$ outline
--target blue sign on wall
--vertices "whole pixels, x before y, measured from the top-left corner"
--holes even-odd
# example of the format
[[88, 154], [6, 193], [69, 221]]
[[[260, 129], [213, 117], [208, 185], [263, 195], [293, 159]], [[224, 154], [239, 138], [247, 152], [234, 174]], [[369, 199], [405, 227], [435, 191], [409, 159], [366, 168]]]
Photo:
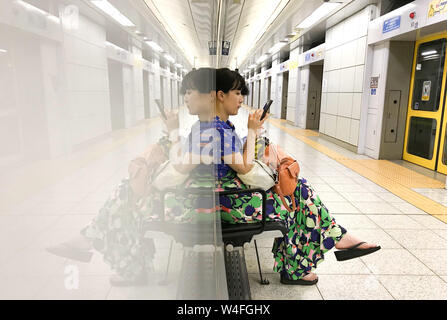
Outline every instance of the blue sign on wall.
[[384, 21], [382, 33], [386, 33], [400, 28], [401, 20], [401, 16], [397, 16]]

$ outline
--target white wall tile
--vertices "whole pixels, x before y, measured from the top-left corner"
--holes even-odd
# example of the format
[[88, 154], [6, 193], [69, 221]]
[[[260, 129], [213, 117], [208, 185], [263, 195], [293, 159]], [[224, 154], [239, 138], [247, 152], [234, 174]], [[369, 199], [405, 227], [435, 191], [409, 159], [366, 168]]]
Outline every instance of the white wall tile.
[[332, 70], [342, 68], [342, 62], [343, 46], [339, 46], [333, 49], [332, 50], [332, 60], [331, 62]]
[[360, 37], [366, 36], [367, 35], [369, 20], [369, 8], [365, 8], [365, 9], [361, 11], [358, 15], [358, 18], [356, 22], [356, 29], [358, 32], [357, 36], [358, 35]]
[[355, 67], [351, 67], [351, 68], [342, 69], [341, 71], [340, 86], [340, 92], [354, 92], [354, 87], [355, 71]]
[[340, 90], [340, 81], [341, 71], [339, 70], [333, 70], [335, 71], [330, 71], [328, 74], [328, 92], [339, 92]]
[[337, 116], [328, 114], [326, 115], [325, 130], [325, 134], [334, 137], [336, 136]]
[[364, 65], [360, 65], [360, 66], [355, 67], [355, 73], [354, 88], [354, 92], [361, 92], [363, 91]]
[[333, 41], [334, 46], [338, 46], [342, 44], [343, 42], [343, 36], [344, 22], [342, 22], [334, 26], [334, 36]]
[[354, 93], [353, 95], [352, 114], [352, 118], [355, 119], [360, 119], [361, 109], [361, 105], [362, 93]]
[[288, 107], [287, 110], [287, 114], [286, 118], [288, 121], [295, 122], [295, 116], [296, 108], [292, 107]]
[[348, 142], [349, 140], [351, 123], [350, 125], [351, 120], [352, 119], [338, 116], [337, 119], [337, 123], [336, 138], [343, 141]]
[[322, 93], [328, 92], [328, 84], [329, 76], [329, 72], [325, 72], [323, 73], [322, 86]]
[[327, 101], [328, 93], [322, 93], [321, 102], [321, 109], [320, 109], [322, 113], [326, 113], [327, 107]]
[[358, 65], [365, 64], [365, 60], [367, 44], [367, 37], [362, 37], [356, 40], [356, 53], [355, 64]]
[[326, 50], [325, 55], [324, 61], [323, 72], [326, 72], [332, 70], [332, 50]]
[[[288, 108], [291, 107], [295, 107], [297, 106], [296, 99], [296, 93], [294, 92], [290, 92], [289, 90], [287, 100], [287, 104]], [[262, 100], [261, 103], [262, 104], [263, 104]]]
[[358, 141], [359, 131], [360, 121], [358, 120], [352, 119], [351, 122], [350, 135], [349, 139], [349, 143], [356, 146], [358, 145]]
[[[292, 78], [289, 73], [288, 93], [289, 92], [296, 92], [297, 90], [297, 78], [296, 76], [292, 76]], [[261, 89], [262, 87], [262, 82], [261, 84]]]
[[337, 115], [340, 116], [347, 117], [351, 117], [353, 101], [353, 93], [340, 93], [339, 96], [338, 106], [338, 110]]
[[326, 113], [328, 114], [337, 115], [338, 109], [339, 93], [337, 92], [333, 93], [328, 93], [326, 107]]
[[352, 41], [348, 43], [347, 43], [342, 46], [342, 67], [345, 68], [353, 66], [356, 64], [357, 45], [356, 41]]
[[325, 133], [325, 129], [326, 115], [325, 113], [320, 113], [320, 117], [319, 132], [324, 133]]

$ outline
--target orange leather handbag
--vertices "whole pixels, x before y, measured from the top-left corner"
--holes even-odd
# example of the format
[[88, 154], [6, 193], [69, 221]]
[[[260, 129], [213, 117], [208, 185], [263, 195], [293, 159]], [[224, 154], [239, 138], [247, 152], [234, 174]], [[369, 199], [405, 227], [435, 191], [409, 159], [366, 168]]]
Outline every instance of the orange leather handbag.
[[263, 161], [269, 165], [269, 166], [277, 171], [277, 177], [273, 191], [279, 195], [284, 205], [289, 212], [292, 212], [285, 199], [284, 196], [290, 196], [292, 201], [292, 207], [293, 211], [296, 211], [296, 207], [294, 193], [297, 185], [300, 168], [297, 161], [286, 154], [280, 147], [275, 144], [270, 143], [265, 149], [264, 157]]

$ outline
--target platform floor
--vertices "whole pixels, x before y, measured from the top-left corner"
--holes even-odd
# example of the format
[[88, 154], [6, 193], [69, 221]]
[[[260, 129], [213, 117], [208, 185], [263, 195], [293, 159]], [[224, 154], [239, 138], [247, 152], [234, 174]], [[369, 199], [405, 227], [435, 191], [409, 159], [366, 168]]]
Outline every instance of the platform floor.
[[[348, 151], [320, 137], [317, 132], [298, 129], [279, 120], [272, 119], [266, 126], [267, 135], [298, 159], [301, 169], [300, 175], [309, 181], [337, 221], [351, 232], [366, 241], [380, 244], [383, 249], [372, 255], [344, 262], [337, 262], [332, 252], [325, 255], [325, 260], [317, 270], [319, 281], [317, 285], [308, 287], [280, 285], [278, 275], [272, 272], [273, 259], [270, 252], [273, 239], [258, 240], [263, 271], [271, 283], [267, 286], [260, 285], [253, 245], [245, 252], [253, 299], [397, 299], [447, 299], [447, 191], [444, 187], [443, 177], [398, 161], [379, 161]], [[75, 234], [94, 217], [112, 191], [127, 174], [128, 162], [161, 136], [161, 121], [153, 118], [133, 128], [119, 131], [74, 151], [70, 156], [37, 163], [27, 167], [13, 168], [0, 174], [0, 299], [175, 299], [175, 283], [164, 286], [157, 284], [165, 272], [169, 243], [163, 239], [156, 239], [157, 254], [152, 281], [147, 287], [112, 288], [108, 282], [112, 272], [97, 253], [91, 263], [79, 263], [54, 256], [44, 251], [45, 246], [61, 242]], [[240, 115], [232, 119], [241, 135], [245, 134], [247, 109], [241, 109]], [[186, 115], [182, 109], [182, 133], [186, 135], [193, 118]], [[175, 246], [173, 266], [181, 264], [181, 248]], [[72, 276], [78, 276], [78, 287], [73, 289]], [[173, 267], [173, 277], [179, 271]]]

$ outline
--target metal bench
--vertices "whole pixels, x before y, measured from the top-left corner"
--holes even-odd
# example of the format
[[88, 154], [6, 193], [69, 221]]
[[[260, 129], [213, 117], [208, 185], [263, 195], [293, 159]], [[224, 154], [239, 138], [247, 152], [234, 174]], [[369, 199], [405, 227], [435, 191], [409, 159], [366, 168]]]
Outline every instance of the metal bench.
[[[232, 224], [221, 223], [222, 241], [225, 249], [224, 256], [228, 294], [230, 300], [251, 300], [251, 294], [250, 287], [246, 265], [244, 248], [247, 248], [249, 243], [253, 240], [255, 248], [260, 277], [260, 283], [264, 285], [269, 284], [269, 281], [263, 277], [261, 268], [256, 240], [262, 237], [281, 237], [286, 234], [287, 230], [285, 226], [282, 222], [266, 220], [266, 192], [261, 189], [239, 189], [213, 192], [209, 189], [197, 188], [192, 189], [173, 189], [165, 190], [161, 195], [164, 200], [167, 193], [185, 192], [188, 194], [194, 194], [202, 196], [214, 196], [217, 204], [220, 196], [227, 195], [259, 193], [262, 195], [262, 218], [260, 222]], [[216, 223], [207, 225], [204, 223], [172, 223], [164, 221], [164, 214], [161, 221], [155, 221], [146, 224], [143, 228], [147, 236], [151, 237], [151, 232], [156, 232], [161, 230], [177, 242], [186, 247], [213, 245], [210, 240], [216, 237]], [[172, 242], [171, 242], [165, 279], [161, 283], [167, 283], [169, 272], [169, 267], [172, 251]], [[202, 268], [205, 270], [197, 271], [198, 275], [189, 278], [206, 277], [204, 271], [210, 268]], [[193, 261], [190, 250], [184, 257], [186, 261]], [[165, 212], [164, 207], [165, 203], [162, 200], [162, 212]]]

